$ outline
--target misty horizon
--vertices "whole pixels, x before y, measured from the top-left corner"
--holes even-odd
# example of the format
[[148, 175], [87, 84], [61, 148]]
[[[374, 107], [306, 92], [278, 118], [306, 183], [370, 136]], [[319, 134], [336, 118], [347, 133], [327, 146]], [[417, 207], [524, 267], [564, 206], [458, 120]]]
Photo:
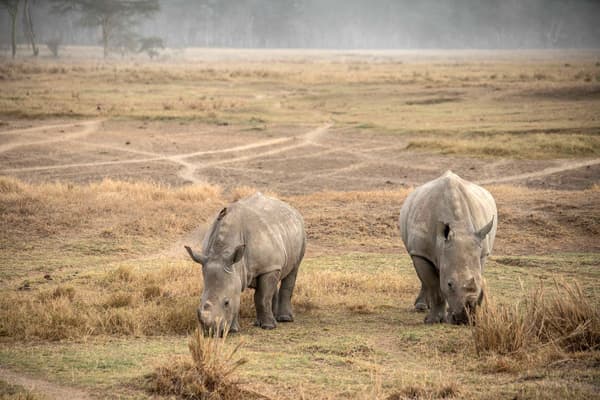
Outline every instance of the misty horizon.
[[[254, 48], [377, 49], [527, 49], [600, 48], [600, 2], [587, 0], [528, 0], [486, 1], [452, 0], [443, 3], [431, 0], [415, 2], [404, 0], [376, 0], [367, 2], [360, 0], [250, 0], [241, 5], [234, 1], [200, 0], [159, 1], [160, 10], [147, 18], [140, 18], [127, 27], [128, 33], [138, 38], [149, 37], [161, 38], [166, 47], [175, 48], [198, 47]], [[32, 3], [31, 7], [37, 39], [42, 44], [50, 40], [60, 40], [62, 45], [99, 45], [99, 27], [83, 26], [77, 13], [60, 14], [51, 12], [50, 2], [37, 1]], [[5, 50], [10, 42], [10, 21], [6, 10], [0, 10], [0, 43]], [[27, 43], [22, 20], [18, 17], [17, 42], [23, 46]]]

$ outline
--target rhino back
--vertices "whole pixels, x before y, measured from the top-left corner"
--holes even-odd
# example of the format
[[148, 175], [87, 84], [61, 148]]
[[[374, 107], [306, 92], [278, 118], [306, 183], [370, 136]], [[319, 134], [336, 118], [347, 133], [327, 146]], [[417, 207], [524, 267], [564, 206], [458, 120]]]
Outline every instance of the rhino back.
[[410, 254], [424, 257], [437, 264], [436, 243], [438, 236], [437, 231], [439, 222], [462, 225], [468, 229], [479, 230], [489, 222], [493, 216], [495, 221], [494, 225], [484, 242], [484, 252], [491, 253], [495, 237], [497, 221], [497, 213], [495, 201], [490, 193], [481, 187], [463, 179], [449, 171], [443, 175], [415, 189], [406, 199], [401, 209], [399, 225], [403, 242]]
[[247, 251], [246, 259], [249, 270], [254, 276], [280, 269], [282, 278], [288, 275], [303, 258], [306, 244], [306, 237], [303, 220], [299, 212], [284, 202], [258, 193], [239, 202], [244, 217], [243, 228]]
[[228, 206], [225, 214], [217, 217], [206, 234], [203, 244], [204, 254], [209, 255], [214, 253], [226, 255], [232, 254], [239, 245], [245, 244], [245, 250], [243, 260], [244, 273], [248, 285], [259, 275], [276, 270], [281, 270], [281, 278], [285, 277], [301, 260], [304, 254], [306, 239], [303, 220], [299, 212], [283, 202], [258, 193]]

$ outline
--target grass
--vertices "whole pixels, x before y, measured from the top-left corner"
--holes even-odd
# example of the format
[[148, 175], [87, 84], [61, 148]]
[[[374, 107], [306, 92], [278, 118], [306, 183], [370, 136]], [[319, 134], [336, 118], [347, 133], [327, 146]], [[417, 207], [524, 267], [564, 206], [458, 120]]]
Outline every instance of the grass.
[[600, 140], [598, 136], [573, 133], [565, 134], [539, 133], [520, 135], [491, 133], [475, 137], [471, 135], [456, 135], [457, 137], [451, 139], [445, 138], [437, 138], [433, 139], [421, 138], [410, 141], [406, 150], [430, 151], [439, 152], [443, 154], [455, 154], [472, 157], [507, 157], [521, 159], [546, 159], [565, 158], [598, 157], [600, 153]]
[[[0, 230], [0, 363], [4, 367], [69, 386], [82, 388], [101, 397], [139, 398], [148, 396], [146, 376], [153, 373], [155, 391], [175, 396], [193, 386], [202, 393], [215, 392], [215, 382], [233, 382], [240, 390], [274, 399], [552, 398], [594, 398], [599, 389], [597, 330], [598, 277], [600, 220], [597, 186], [581, 191], [539, 190], [504, 185], [488, 187], [498, 202], [500, 227], [494, 252], [485, 269], [489, 300], [476, 327], [422, 324], [423, 316], [411, 309], [420, 284], [400, 241], [396, 225], [399, 209], [410, 189], [310, 193], [281, 197], [302, 211], [310, 241], [294, 294], [295, 322], [267, 332], [253, 327], [254, 309], [251, 290], [242, 294], [241, 333], [222, 342], [191, 335], [196, 327], [195, 312], [203, 285], [198, 267], [185, 256], [182, 244], [199, 243], [203, 224], [226, 204], [255, 190], [245, 186], [226, 192], [211, 184], [173, 188], [158, 184], [107, 180], [91, 184], [31, 183], [0, 177], [0, 225], [10, 228]], [[123, 119], [130, 127], [142, 120], [160, 120], [158, 130], [195, 120], [208, 124], [202, 132], [227, 124], [250, 135], [268, 135], [272, 126], [298, 127], [326, 122], [363, 134], [384, 133], [406, 139], [412, 150], [494, 158], [536, 159], [598, 157], [598, 110], [597, 53], [455, 54], [441, 56], [400, 53], [377, 55], [361, 54], [348, 60], [336, 54], [277, 56], [268, 62], [259, 55], [244, 61], [205, 59], [200, 62], [176, 60], [140, 65], [127, 61], [105, 63], [79, 59], [0, 62], [0, 117], [3, 130], [27, 125], [32, 118], [59, 119], [67, 117]], [[147, 140], [142, 129], [135, 138], [147, 152], [164, 142]], [[559, 297], [552, 295], [555, 280], [581, 281], [581, 286], [558, 286]], [[119, 124], [106, 131], [120, 141]], [[248, 362], [228, 374], [238, 357]], [[228, 363], [227, 358], [240, 342], [244, 343]], [[544, 291], [521, 297], [544, 284]]]
[[[0, 75], [3, 79], [3, 90], [0, 96], [0, 114], [7, 118], [94, 118], [99, 117], [177, 121], [200, 121], [214, 125], [236, 125], [243, 129], [259, 128], [275, 124], [297, 125], [332, 121], [341, 127], [357, 127], [363, 132], [380, 132], [413, 137], [412, 148], [449, 153], [518, 158], [587, 157], [598, 155], [597, 133], [600, 128], [594, 112], [600, 102], [596, 69], [591, 64], [598, 59], [595, 52], [533, 53], [534, 62], [519, 53], [496, 55], [461, 52], [439, 56], [394, 52], [379, 57], [367, 52], [345, 60], [337, 53], [309, 55], [300, 52], [296, 55], [257, 53], [245, 61], [229, 61], [216, 52], [200, 64], [191, 60], [174, 60], [143, 64], [126, 60], [105, 63], [70, 57], [61, 62], [46, 60], [7, 61], [0, 64]], [[548, 134], [534, 136], [534, 151], [524, 152], [523, 140], [512, 137], [515, 132], [566, 130], [572, 138], [572, 147], [564, 136]], [[491, 137], [465, 136], [465, 132], [494, 133]]]
[[597, 350], [600, 345], [600, 312], [590, 298], [584, 294], [579, 283], [556, 282], [551, 289], [542, 286], [533, 290], [519, 303], [508, 305], [499, 305], [489, 299], [474, 317], [473, 338], [477, 354], [492, 353], [503, 355], [521, 355], [544, 345], [555, 346], [559, 349], [572, 352]]

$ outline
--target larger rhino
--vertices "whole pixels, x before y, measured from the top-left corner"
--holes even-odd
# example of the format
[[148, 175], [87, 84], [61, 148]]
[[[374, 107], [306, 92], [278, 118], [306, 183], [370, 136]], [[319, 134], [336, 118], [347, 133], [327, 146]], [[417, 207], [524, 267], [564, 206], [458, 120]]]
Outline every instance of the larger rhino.
[[417, 188], [407, 197], [401, 209], [399, 221], [401, 236], [421, 283], [421, 291], [415, 303], [417, 309], [429, 309], [429, 313], [425, 318], [425, 323], [448, 322], [459, 324], [468, 322], [469, 315], [483, 299], [482, 274], [484, 265], [493, 248], [497, 223], [497, 208], [493, 197], [488, 191], [477, 185], [463, 179], [448, 170], [445, 174]]
[[303, 220], [299, 212], [284, 202], [257, 193], [251, 196], [233, 203], [220, 211], [204, 238], [202, 253], [196, 253], [189, 246], [185, 247], [192, 259], [201, 264], [204, 283], [200, 306], [197, 312], [200, 323], [205, 333], [211, 332], [222, 332], [226, 323], [230, 332], [238, 332], [239, 326], [240, 295], [247, 287], [255, 289], [254, 299], [257, 317], [256, 324], [264, 329], [272, 329], [276, 327], [276, 322], [293, 322], [291, 299], [299, 267], [305, 251], [306, 239]]

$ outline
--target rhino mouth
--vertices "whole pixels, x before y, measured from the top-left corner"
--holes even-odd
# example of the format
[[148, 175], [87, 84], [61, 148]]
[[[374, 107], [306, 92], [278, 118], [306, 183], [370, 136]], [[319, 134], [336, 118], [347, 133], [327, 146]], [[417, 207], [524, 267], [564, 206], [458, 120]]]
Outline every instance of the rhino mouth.
[[200, 328], [205, 338], [206, 337], [217, 337], [222, 338], [229, 333], [229, 328], [228, 324], [223, 322], [219, 323], [213, 323], [207, 324], [200, 320], [199, 322]]
[[449, 321], [451, 324], [458, 325], [464, 325], [469, 324], [470, 320], [471, 320], [468, 313], [464, 309], [462, 312], [458, 313], [451, 313], [449, 316]]
[[464, 308], [459, 312], [453, 312], [449, 313], [448, 319], [450, 323], [457, 325], [461, 325], [472, 324], [474, 320], [475, 311], [477, 304], [476, 302], [467, 302]]

